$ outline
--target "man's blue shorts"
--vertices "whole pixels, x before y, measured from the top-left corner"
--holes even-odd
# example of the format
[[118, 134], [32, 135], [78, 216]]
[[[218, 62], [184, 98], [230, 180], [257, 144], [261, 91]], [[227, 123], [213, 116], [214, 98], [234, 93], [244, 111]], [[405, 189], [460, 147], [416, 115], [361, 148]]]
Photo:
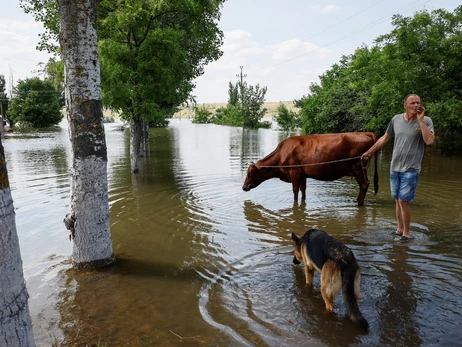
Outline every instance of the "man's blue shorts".
[[392, 198], [410, 202], [414, 201], [415, 192], [418, 180], [419, 174], [415, 171], [398, 172], [392, 171], [390, 174], [390, 180], [391, 194]]

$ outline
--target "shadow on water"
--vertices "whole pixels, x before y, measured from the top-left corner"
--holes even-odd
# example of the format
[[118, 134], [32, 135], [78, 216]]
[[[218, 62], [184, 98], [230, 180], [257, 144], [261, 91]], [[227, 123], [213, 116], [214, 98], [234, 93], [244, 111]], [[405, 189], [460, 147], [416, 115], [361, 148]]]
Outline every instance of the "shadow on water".
[[[308, 181], [306, 202], [294, 202], [290, 184], [273, 179], [248, 192], [242, 192], [242, 186], [249, 161], [257, 161], [271, 152], [288, 135], [272, 130], [250, 130], [173, 120], [167, 129], [150, 129], [149, 156], [142, 159], [140, 174], [130, 174], [128, 132], [116, 131], [106, 124], [111, 230], [116, 262], [114, 267], [98, 271], [80, 272], [72, 269], [70, 263], [71, 244], [62, 222], [69, 203], [70, 146], [65, 123], [59, 130], [28, 136], [6, 136], [4, 143], [16, 212], [16, 219], [37, 346], [82, 346], [100, 344], [110, 346], [170, 346], [174, 345], [251, 346], [419, 346], [460, 344], [462, 280], [462, 195], [462, 158], [442, 156], [427, 150], [412, 213], [412, 232], [416, 239], [406, 244], [397, 243], [389, 234], [395, 227], [395, 207], [388, 188], [390, 148], [383, 150], [379, 158], [380, 191], [376, 197], [369, 190], [363, 207], [356, 206], [357, 183], [348, 179], [332, 182]], [[350, 246], [360, 264], [362, 275], [359, 305], [372, 330], [366, 336], [347, 318], [341, 294], [334, 300], [334, 314], [326, 313], [319, 286], [319, 274], [315, 275], [313, 289], [306, 288], [303, 267], [293, 265], [291, 231], [301, 236], [310, 227], [321, 228]]]

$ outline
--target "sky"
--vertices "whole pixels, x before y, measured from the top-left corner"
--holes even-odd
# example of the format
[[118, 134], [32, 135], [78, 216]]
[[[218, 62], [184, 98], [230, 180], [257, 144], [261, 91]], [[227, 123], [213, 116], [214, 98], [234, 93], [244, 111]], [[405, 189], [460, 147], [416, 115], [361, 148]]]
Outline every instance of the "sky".
[[[193, 93], [198, 103], [213, 103], [228, 102], [228, 82], [237, 82], [242, 71], [244, 81], [251, 85], [267, 86], [266, 102], [293, 101], [309, 93], [309, 85], [319, 82], [319, 76], [340, 60], [343, 55], [349, 55], [363, 45], [371, 46], [378, 36], [389, 33], [393, 29], [391, 23], [393, 14], [412, 16], [416, 11], [443, 8], [451, 12], [461, 3], [454, 0], [227, 0], [222, 8], [219, 26], [224, 34], [223, 54], [220, 59], [207, 65], [204, 74], [196, 80], [196, 87]], [[0, 75], [4, 75], [7, 83], [7, 92], [10, 91], [10, 80], [14, 85], [21, 79], [38, 76], [39, 64], [47, 62], [51, 55], [35, 50], [39, 39], [38, 34], [43, 32], [43, 25], [34, 21], [32, 15], [23, 13], [18, 0], [5, 0], [1, 6], [0, 19]]]

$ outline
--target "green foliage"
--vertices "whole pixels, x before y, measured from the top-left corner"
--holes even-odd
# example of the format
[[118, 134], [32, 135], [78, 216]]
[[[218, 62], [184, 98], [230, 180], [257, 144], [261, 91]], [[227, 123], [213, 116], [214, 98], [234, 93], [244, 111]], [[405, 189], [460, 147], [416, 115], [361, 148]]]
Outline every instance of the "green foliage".
[[221, 125], [238, 126], [242, 126], [242, 114], [240, 106], [236, 106], [229, 104], [225, 107], [219, 108], [215, 111], [214, 119], [214, 123]]
[[[204, 66], [222, 56], [221, 48], [224, 33], [218, 28], [221, 6], [225, 0], [204, 1], [200, 0], [144, 1], [122, 0], [102, 0], [99, 4], [98, 23], [99, 54], [101, 62], [101, 78], [104, 105], [109, 108], [119, 110], [124, 120], [148, 120], [150, 124], [167, 124], [166, 119], [174, 113], [177, 107], [189, 99], [195, 85], [193, 81], [204, 73]], [[58, 53], [55, 43], [59, 34], [58, 2], [54, 0], [20, 0], [21, 6], [26, 13], [32, 13], [36, 20], [44, 23], [45, 33], [41, 35], [40, 49]]]
[[290, 110], [282, 103], [281, 102], [277, 109], [278, 114], [276, 115], [275, 119], [279, 126], [282, 130], [287, 131], [291, 131], [299, 127], [300, 125], [300, 119], [299, 115], [295, 112], [291, 110]]
[[216, 25], [220, 15], [220, 7], [223, 1], [211, 1], [189, 0], [135, 2], [130, 0], [102, 0], [100, 6], [100, 15], [99, 30], [103, 99], [104, 105], [122, 111], [123, 119], [146, 119], [161, 124], [161, 117], [165, 119], [173, 113], [179, 105], [188, 100], [195, 85], [194, 80], [204, 72], [204, 66], [210, 62], [219, 58], [222, 53], [219, 49], [222, 43], [223, 34]]
[[390, 33], [378, 37], [372, 47], [361, 46], [351, 56], [343, 56], [337, 64], [320, 76], [320, 84], [311, 84], [308, 95], [294, 102], [301, 108], [302, 128], [305, 133], [317, 133], [371, 130], [379, 135], [383, 134], [390, 119], [396, 114], [404, 112], [403, 103], [404, 96], [410, 93], [417, 93], [428, 110], [428, 115], [432, 117], [437, 133], [441, 135], [438, 140], [443, 147], [462, 145], [462, 141], [455, 138], [461, 129], [462, 114], [459, 101], [462, 95], [462, 71], [459, 66], [462, 59], [462, 50], [459, 49], [462, 43], [462, 5], [450, 13], [442, 9], [430, 12], [424, 11], [417, 12], [413, 17], [394, 16], [392, 21], [393, 29]]
[[35, 129], [32, 123], [27, 121], [21, 121], [15, 125], [14, 130], [16, 132], [28, 133], [33, 132], [38, 130], [36, 129]]
[[35, 19], [35, 21], [43, 23], [45, 30], [43, 33], [39, 34], [40, 40], [37, 49], [51, 53], [58, 53], [58, 48], [57, 44], [59, 41], [59, 26], [58, 5], [58, 1], [54, 0], [19, 0], [20, 7], [23, 9], [25, 13], [29, 13], [33, 15]]
[[6, 92], [6, 82], [4, 77], [5, 76], [0, 74], [0, 100], [1, 106], [0, 111], [2, 108], [5, 115], [8, 108], [8, 100]]
[[194, 107], [194, 116], [192, 120], [192, 123], [196, 123], [201, 124], [209, 123], [212, 121], [211, 117], [213, 112], [209, 111], [204, 105], [201, 107]]
[[54, 58], [50, 58], [45, 67], [46, 79], [51, 81], [56, 90], [60, 91], [64, 91], [64, 62], [61, 60], [57, 60]]
[[217, 124], [235, 126], [241, 126], [254, 129], [263, 127], [266, 128], [272, 127], [270, 122], [261, 122], [261, 121], [268, 109], [262, 107], [265, 101], [265, 98], [267, 87], [262, 88], [258, 85], [254, 86], [250, 86], [245, 83], [237, 83], [234, 85], [229, 81], [229, 102], [226, 107], [217, 109], [214, 118], [214, 123]]
[[238, 106], [239, 104], [240, 97], [239, 96], [239, 89], [238, 84], [234, 85], [233, 86], [232, 82], [229, 82], [229, 88], [228, 92], [229, 96], [228, 100], [228, 104], [234, 106]]
[[439, 134], [438, 141], [441, 147], [450, 151], [460, 151], [462, 147], [462, 100], [454, 98], [439, 102], [433, 103], [426, 105], [428, 113], [431, 115], [434, 124], [438, 124]]
[[267, 109], [262, 107], [264, 105], [266, 92], [267, 92], [267, 87], [261, 87], [257, 84], [256, 86], [248, 85], [245, 83], [239, 83], [240, 96], [241, 106], [240, 104], [243, 122], [243, 127], [253, 129], [257, 128], [262, 127], [261, 120], [267, 112]]
[[27, 122], [31, 123], [33, 127], [37, 128], [46, 127], [58, 124], [62, 119], [61, 108], [59, 100], [59, 92], [55, 89], [50, 81], [43, 81], [38, 78], [29, 78], [31, 79], [19, 80], [14, 90], [15, 95], [10, 104], [9, 117], [12, 124], [19, 122]]

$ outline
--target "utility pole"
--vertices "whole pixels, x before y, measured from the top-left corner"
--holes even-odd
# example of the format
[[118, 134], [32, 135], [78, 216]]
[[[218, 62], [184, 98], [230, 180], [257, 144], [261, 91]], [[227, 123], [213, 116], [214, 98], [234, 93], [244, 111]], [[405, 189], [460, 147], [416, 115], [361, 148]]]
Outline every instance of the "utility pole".
[[236, 77], [240, 77], [240, 81], [241, 99], [241, 103], [243, 106], [244, 102], [244, 93], [243, 78], [248, 76], [246, 75], [248, 74], [243, 74], [242, 69], [243, 71], [243, 66], [240, 66], [240, 70], [241, 70], [240, 74], [236, 74]]
[[236, 77], [240, 77], [240, 82], [242, 86], [243, 83], [243, 78], [248, 76], [246, 75], [248, 74], [244, 74], [242, 73], [243, 67], [244, 66], [240, 66], [240, 70], [241, 70], [240, 74], [236, 74]]

